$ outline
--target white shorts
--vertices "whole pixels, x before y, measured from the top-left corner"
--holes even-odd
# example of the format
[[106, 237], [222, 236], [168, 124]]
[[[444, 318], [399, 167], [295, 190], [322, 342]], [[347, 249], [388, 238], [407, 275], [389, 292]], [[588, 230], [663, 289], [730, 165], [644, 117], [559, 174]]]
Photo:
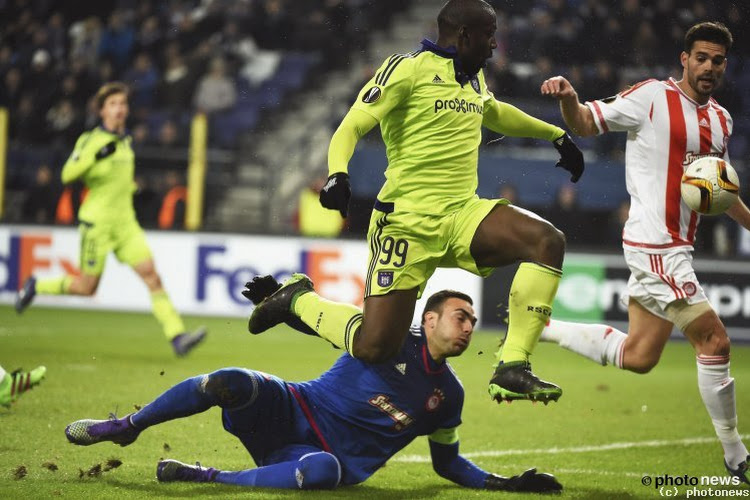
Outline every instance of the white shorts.
[[635, 299], [650, 312], [664, 319], [671, 321], [666, 315], [665, 311], [667, 306], [674, 301], [683, 299], [689, 304], [696, 304], [707, 300], [705, 293], [699, 283], [692, 265], [692, 253], [687, 250], [678, 250], [665, 254], [652, 254], [625, 249], [624, 256], [631, 273], [627, 286], [627, 292], [620, 298], [627, 307], [630, 297]]

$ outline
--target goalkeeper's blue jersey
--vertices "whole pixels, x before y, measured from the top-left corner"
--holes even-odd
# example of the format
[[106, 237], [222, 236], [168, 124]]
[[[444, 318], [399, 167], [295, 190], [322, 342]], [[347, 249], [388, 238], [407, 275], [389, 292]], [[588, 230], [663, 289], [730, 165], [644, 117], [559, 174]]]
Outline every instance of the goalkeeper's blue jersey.
[[288, 384], [313, 428], [325, 447], [340, 459], [342, 467], [342, 484], [356, 484], [368, 478], [391, 457], [418, 436], [429, 435], [439, 429], [452, 428], [459, 425], [464, 396], [463, 387], [448, 363], [437, 363], [429, 356], [423, 331], [414, 329], [407, 338], [398, 356], [388, 362], [380, 364], [367, 364], [346, 354], [340, 357], [334, 365], [317, 379], [307, 382]]

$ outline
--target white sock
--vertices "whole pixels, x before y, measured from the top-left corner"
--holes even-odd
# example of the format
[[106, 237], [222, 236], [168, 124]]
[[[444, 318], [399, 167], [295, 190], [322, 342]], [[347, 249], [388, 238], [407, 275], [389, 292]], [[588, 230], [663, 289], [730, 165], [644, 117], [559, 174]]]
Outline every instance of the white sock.
[[550, 320], [541, 335], [540, 340], [554, 342], [567, 349], [603, 365], [612, 364], [622, 369], [622, 361], [623, 345], [627, 335], [622, 332], [607, 325], [595, 324], [574, 323], [555, 320]]
[[729, 372], [729, 356], [713, 356], [697, 355], [698, 386], [705, 406], [711, 418], [718, 437], [724, 450], [724, 458], [729, 465], [734, 468], [747, 459], [748, 451], [742, 442], [737, 429], [737, 420], [734, 381]]
[[6, 372], [2, 366], [0, 366], [0, 382], [5, 376]]

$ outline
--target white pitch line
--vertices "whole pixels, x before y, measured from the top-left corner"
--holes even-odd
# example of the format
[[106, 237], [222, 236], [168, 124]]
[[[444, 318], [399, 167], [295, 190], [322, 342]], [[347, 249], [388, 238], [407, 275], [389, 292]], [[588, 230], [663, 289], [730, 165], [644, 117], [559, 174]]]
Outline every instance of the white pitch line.
[[[580, 453], [596, 452], [636, 448], [660, 447], [714, 443], [717, 437], [696, 437], [673, 440], [655, 440], [631, 442], [610, 443], [610, 444], [560, 448], [556, 447], [544, 449], [525, 449], [492, 450], [462, 453], [464, 457], [469, 458], [492, 457], [541, 454], [557, 454]], [[432, 459], [426, 455], [405, 455], [396, 457], [392, 460], [398, 462], [427, 463]], [[741, 435], [742, 439], [750, 438], [750, 434]]]

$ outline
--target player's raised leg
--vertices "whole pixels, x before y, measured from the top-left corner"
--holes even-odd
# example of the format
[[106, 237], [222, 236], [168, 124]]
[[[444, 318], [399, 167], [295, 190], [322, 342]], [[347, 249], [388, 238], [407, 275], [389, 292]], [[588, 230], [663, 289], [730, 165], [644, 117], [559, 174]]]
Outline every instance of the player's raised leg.
[[628, 335], [609, 325], [577, 323], [551, 320], [544, 329], [540, 340], [558, 343], [560, 346], [603, 365], [608, 364], [637, 373], [648, 373], [658, 362], [673, 328], [672, 322], [653, 314], [631, 296], [629, 303], [629, 329]]
[[497, 353], [498, 365], [490, 383], [490, 395], [497, 400], [527, 399], [547, 401], [558, 399], [563, 392], [556, 385], [540, 380], [531, 372], [529, 357], [536, 345], [540, 335], [552, 312], [552, 305], [560, 279], [565, 247], [565, 236], [550, 224], [531, 212], [509, 205], [497, 204], [479, 224], [471, 243], [471, 253], [479, 269], [499, 267], [522, 261], [511, 286], [509, 302], [509, 326], [505, 343]]
[[[304, 333], [316, 334], [359, 359], [369, 362], [378, 362], [393, 356], [400, 347], [411, 323], [417, 290], [394, 291], [384, 296], [375, 296], [365, 299], [364, 312], [355, 306], [328, 300], [315, 293], [312, 283], [306, 275], [297, 273], [284, 283], [281, 288], [261, 302], [252, 313], [248, 327], [250, 332], [256, 334], [282, 323], [286, 323]], [[257, 298], [253, 282], [248, 282], [248, 292]], [[400, 322], [394, 323], [394, 318], [403, 318]], [[304, 324], [298, 325], [296, 317]]]
[[39, 384], [46, 374], [46, 367], [40, 366], [28, 372], [18, 370], [11, 373], [6, 372], [0, 365], [0, 406], [10, 407], [11, 403], [16, 401], [22, 394]]

